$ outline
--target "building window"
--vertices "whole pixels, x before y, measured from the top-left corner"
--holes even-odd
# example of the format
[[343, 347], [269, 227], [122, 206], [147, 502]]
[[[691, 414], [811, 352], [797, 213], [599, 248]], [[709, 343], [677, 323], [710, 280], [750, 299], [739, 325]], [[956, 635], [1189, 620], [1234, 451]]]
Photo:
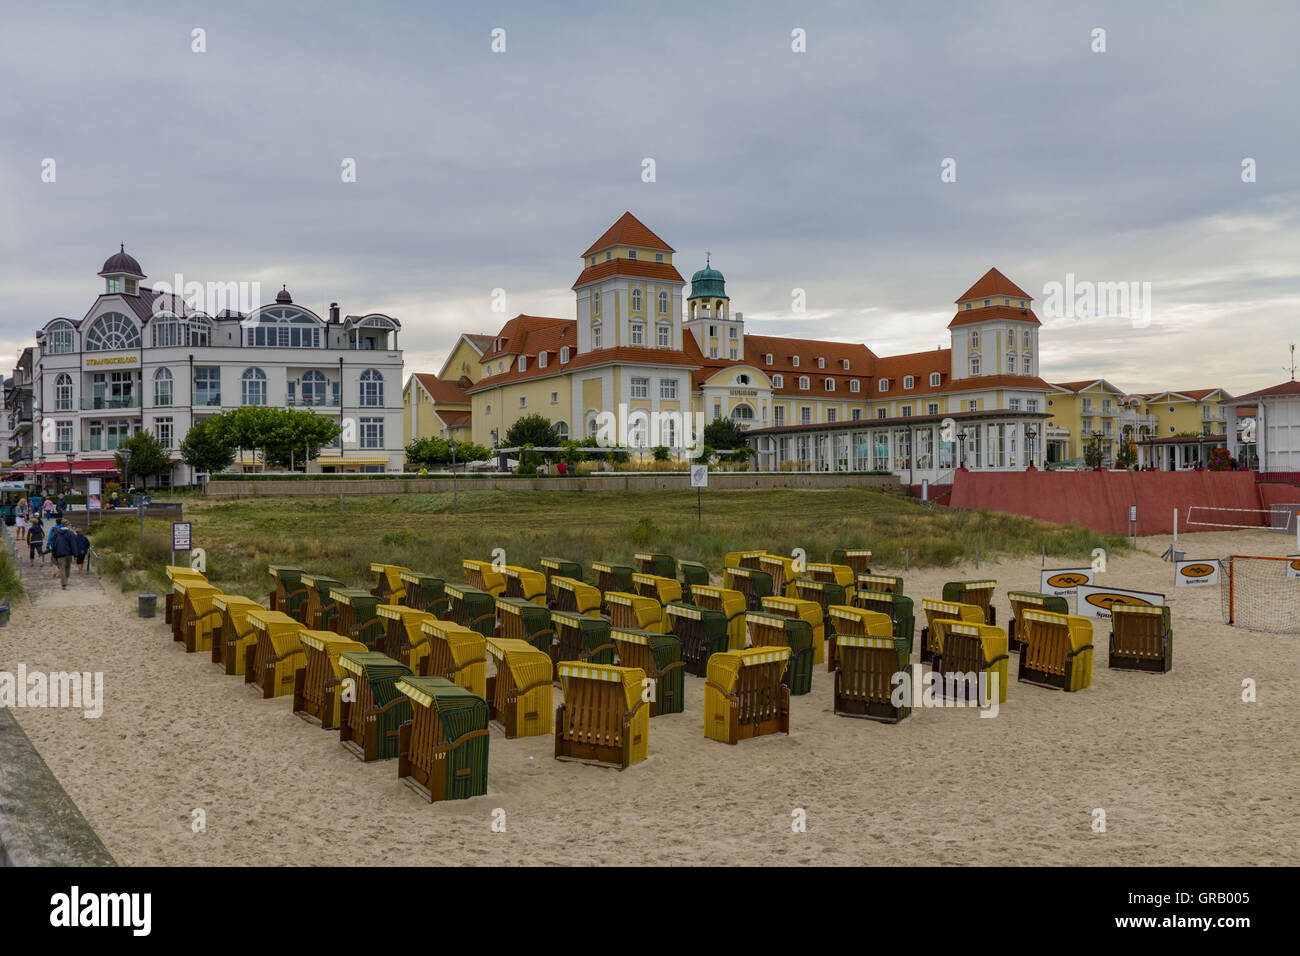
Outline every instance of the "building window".
[[55, 380], [55, 411], [71, 411], [73, 400], [73, 385], [71, 376], [66, 373], [60, 373]]
[[308, 406], [322, 406], [326, 404], [326, 377], [320, 370], [309, 370], [303, 373], [300, 383], [301, 397], [301, 404]]
[[978, 400], [968, 400], [968, 411], [978, 411]]
[[970, 364], [970, 374], [973, 376], [977, 376], [981, 374], [980, 367], [980, 358], [977, 356], [971, 356], [969, 360]]
[[152, 335], [152, 343], [154, 347], [177, 347], [185, 345], [186, 339], [183, 327], [174, 315], [164, 313], [155, 315], [151, 323]]
[[807, 425], [812, 424], [812, 410], [810, 406], [801, 406], [800, 411], [800, 423], [803, 425]]
[[710, 358], [718, 358], [718, 350], [717, 346], [710, 346]]
[[601, 299], [599, 290], [593, 290], [592, 295], [592, 310], [593, 314], [599, 314], [601, 309]]
[[163, 418], [155, 419], [154, 424], [154, 433], [163, 448], [170, 449], [174, 448], [173, 441], [173, 418]]
[[140, 335], [134, 324], [122, 314], [110, 312], [103, 315], [95, 320], [86, 336], [85, 351], [109, 351], [136, 348], [140, 347]]
[[602, 332], [600, 323], [594, 323], [591, 328], [592, 344], [592, 349], [599, 349], [602, 347], [601, 342]]
[[729, 350], [729, 356], [730, 360], [738, 360], [738, 351], [736, 347], [732, 346]]
[[903, 405], [901, 408], [901, 417], [912, 417], [912, 405]]
[[360, 405], [367, 407], [380, 407], [384, 405], [384, 385], [382, 373], [375, 369], [367, 369], [360, 376]]
[[42, 345], [43, 354], [71, 354], [74, 350], [74, 330], [65, 323], [59, 323], [51, 328], [45, 335]]
[[1016, 353], [1008, 353], [1007, 358], [1007, 370], [1009, 374], [1016, 374], [1017, 366], [1017, 360]]
[[194, 397], [193, 401], [194, 405], [215, 406], [221, 405], [220, 372], [220, 367], [196, 367], [194, 375]]
[[774, 421], [775, 426], [780, 427], [785, 426], [785, 407], [777, 405], [773, 407]]
[[671, 329], [669, 325], [665, 324], [660, 324], [657, 328], [657, 342], [659, 348], [669, 348], [671, 345]]
[[846, 358], [842, 360], [842, 367], [845, 371], [850, 369], [850, 360]]
[[122, 280], [119, 278], [110, 278], [107, 282], [107, 292], [110, 294], [116, 294], [122, 292]]
[[1026, 407], [1029, 412], [1037, 412], [1039, 409], [1039, 403], [1037, 399], [1028, 399], [1026, 402]]
[[826, 391], [831, 392], [835, 391], [835, 380], [832, 378], [825, 378], [824, 381], [824, 386]]
[[569, 428], [568, 423], [562, 420], [555, 423], [555, 428], [558, 439], [562, 442], [569, 440]]
[[849, 384], [850, 392], [855, 393], [860, 393], [860, 381], [855, 379], [851, 380]]
[[796, 368], [800, 366], [800, 360], [799, 356], [795, 355], [796, 356], [792, 356], [792, 366]]
[[265, 406], [267, 402], [267, 384], [265, 372], [259, 368], [253, 367], [245, 370], [241, 378], [241, 403], [245, 406]]
[[527, 368], [527, 360], [525, 355], [519, 355], [517, 361], [517, 368], [519, 372], [525, 372]]
[[728, 337], [731, 339], [737, 339], [738, 335], [738, 328], [735, 326], [728, 326]]
[[1019, 411], [1021, 407], [1021, 400], [1018, 398], [1010, 398], [1008, 401], [1008, 409], [1014, 411]]
[[970, 333], [970, 348], [977, 351], [980, 347], [980, 335], [978, 330], [972, 330]]
[[735, 421], [743, 421], [748, 422], [754, 420], [755, 416], [753, 408], [747, 404], [742, 402], [733, 407], [731, 411], [731, 418]]
[[359, 419], [360, 429], [360, 443], [362, 449], [382, 449], [384, 445], [384, 418], [374, 417], [376, 418], [363, 418]]
[[485, 413], [490, 416], [492, 412], [492, 407], [490, 403], [488, 403], [485, 408]]
[[989, 307], [991, 303], [991, 299], [985, 299], [984, 302], [984, 307]]
[[885, 407], [878, 407], [876, 415], [877, 419], [884, 419], [888, 417], [888, 409]]
[[911, 375], [908, 375], [904, 376], [903, 385], [904, 390], [909, 390], [915, 387], [915, 377]]
[[632, 249], [628, 251], [628, 258], [631, 260], [637, 260], [637, 250]]
[[649, 389], [649, 378], [643, 377], [631, 377], [631, 398], [647, 398]]
[[660, 398], [674, 400], [678, 397], [677, 390], [677, 381], [674, 379], [660, 379]]
[[292, 307], [262, 309], [252, 324], [246, 327], [245, 345], [252, 347], [308, 348], [321, 348], [321, 326], [319, 320], [300, 309]]
[[930, 387], [939, 387], [941, 383], [941, 374], [938, 372], [931, 372], [929, 380]]
[[644, 346], [644, 325], [640, 323], [632, 323], [631, 328], [631, 344], [634, 346]]
[[634, 288], [631, 292], [631, 308], [634, 313], [640, 313], [642, 310], [642, 294], [640, 288]]
[[711, 339], [717, 337], [717, 325], [710, 325], [708, 328], [708, 335]]
[[828, 407], [826, 410], [826, 422], [833, 423], [837, 421], [837, 409], [834, 407]]
[[550, 393], [550, 404], [554, 405], [558, 405], [558, 392], [554, 391]]
[[524, 409], [526, 406], [526, 396], [520, 396], [519, 401], [519, 408]]
[[818, 357], [817, 364], [819, 369], [825, 369], [825, 361], [824, 357]]
[[1026, 352], [1023, 356], [1023, 361], [1022, 368], [1023, 374], [1028, 375], [1033, 374], [1032, 370], [1031, 353]]
[[1027, 350], [1032, 349], [1032, 332], [1026, 329], [1023, 333], [1023, 348]]
[[560, 360], [561, 364], [566, 364], [570, 358], [570, 347], [566, 345], [561, 347], [560, 352]]
[[72, 433], [73, 423], [69, 420], [56, 421], [56, 451], [66, 453], [72, 451]]
[[856, 407], [851, 410], [851, 419], [854, 421], [860, 421], [862, 418], [862, 410], [860, 407]]
[[779, 374], [774, 374], [772, 377], [772, 383], [774, 388], [783, 388], [783, 375]]
[[173, 405], [173, 377], [171, 371], [166, 368], [159, 368], [154, 375], [154, 405], [159, 408]]
[[810, 379], [806, 376], [800, 376], [798, 380], [798, 386], [800, 390], [810, 390]]
[[937, 415], [939, 412], [939, 403], [927, 403], [927, 415]]
[[888, 390], [888, 378], [882, 378], [878, 380], [878, 390], [881, 394]]
[[538, 353], [538, 368], [546, 368], [548, 363], [548, 355], [544, 350]]
[[663, 253], [655, 253], [655, 263], [664, 263], [664, 258]]

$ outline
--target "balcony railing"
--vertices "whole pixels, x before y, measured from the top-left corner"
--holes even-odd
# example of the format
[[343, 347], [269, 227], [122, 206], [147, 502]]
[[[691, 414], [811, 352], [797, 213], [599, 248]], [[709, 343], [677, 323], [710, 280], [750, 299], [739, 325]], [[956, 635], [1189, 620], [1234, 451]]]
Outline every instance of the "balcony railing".
[[130, 395], [128, 396], [100, 396], [82, 397], [81, 402], [81, 410], [112, 410], [140, 408], [140, 400], [138, 396]]
[[[114, 437], [105, 436], [80, 440], [80, 452], [96, 452], [115, 451], [120, 448], [129, 436]], [[59, 449], [65, 451], [68, 449]]]
[[195, 391], [193, 404], [196, 406], [221, 406], [221, 397], [220, 392], [211, 393], [204, 391]]
[[287, 407], [310, 408], [336, 408], [340, 407], [340, 401], [336, 398], [312, 399], [296, 396], [289, 399], [287, 403]]

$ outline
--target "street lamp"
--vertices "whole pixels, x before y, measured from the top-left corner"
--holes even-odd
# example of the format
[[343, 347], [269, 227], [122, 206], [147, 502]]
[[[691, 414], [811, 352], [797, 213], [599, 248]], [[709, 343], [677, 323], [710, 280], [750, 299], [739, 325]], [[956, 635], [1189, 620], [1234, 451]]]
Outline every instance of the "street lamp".
[[1034, 453], [1035, 449], [1034, 440], [1037, 436], [1037, 432], [1031, 425], [1025, 428], [1025, 435], [1027, 446], [1026, 450], [1027, 456], [1027, 467], [1032, 467], [1034, 463]]
[[73, 463], [77, 454], [70, 447], [66, 455], [68, 465], [69, 491], [70, 497], [75, 491], [73, 484]]

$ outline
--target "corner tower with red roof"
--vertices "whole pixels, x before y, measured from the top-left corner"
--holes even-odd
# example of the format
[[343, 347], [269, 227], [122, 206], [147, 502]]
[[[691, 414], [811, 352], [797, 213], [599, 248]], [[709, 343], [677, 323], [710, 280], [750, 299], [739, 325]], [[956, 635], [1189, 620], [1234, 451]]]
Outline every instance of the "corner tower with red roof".
[[980, 279], [956, 300], [958, 310], [949, 324], [952, 347], [952, 379], [957, 380], [979, 376], [1002, 375], [1034, 376], [1038, 374], [1038, 331], [1041, 323], [1031, 309], [1033, 299], [997, 269], [991, 267]]

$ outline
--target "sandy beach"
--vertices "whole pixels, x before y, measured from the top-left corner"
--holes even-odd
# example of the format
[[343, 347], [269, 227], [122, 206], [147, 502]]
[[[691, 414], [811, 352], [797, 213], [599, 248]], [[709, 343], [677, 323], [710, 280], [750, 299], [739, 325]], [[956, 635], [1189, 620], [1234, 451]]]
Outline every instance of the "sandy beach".
[[[363, 864], [897, 864], [1244, 865], [1293, 863], [1300, 848], [1300, 805], [1296, 785], [1300, 636], [1248, 632], [1221, 624], [1219, 588], [1173, 588], [1173, 566], [1158, 559], [1169, 538], [1141, 538], [1139, 554], [1112, 559], [1100, 584], [1166, 592], [1174, 625], [1174, 669], [1165, 676], [1107, 669], [1105, 622], [1097, 626], [1092, 688], [1071, 695], [1014, 681], [996, 719], [981, 719], [977, 711], [920, 709], [897, 726], [837, 717], [831, 713], [832, 676], [817, 668], [812, 694], [792, 698], [791, 733], [726, 745], [702, 737], [703, 680], [687, 676], [685, 713], [652, 720], [649, 759], [622, 772], [554, 760], [551, 736], [512, 740], [492, 731], [487, 797], [430, 805], [397, 780], [395, 760], [362, 764], [327, 733], [292, 715], [289, 697], [262, 701], [250, 687], [172, 641], [162, 619], [137, 619], [134, 598], [78, 577], [67, 591], [41, 589], [33, 606], [20, 601], [0, 639], [0, 670], [104, 672], [104, 715], [86, 720], [79, 711], [18, 709], [19, 722], [121, 865]], [[1041, 561], [1036, 557], [997, 564], [903, 572], [910, 597], [937, 597], [945, 580], [995, 577], [999, 625], [1008, 618], [1007, 589], [1037, 590]], [[1295, 542], [1267, 532], [1181, 535], [1188, 557], [1288, 553]], [[1258, 684], [1258, 703], [1240, 700], [1246, 677]], [[806, 810], [807, 832], [791, 832], [794, 810]], [[1106, 810], [1106, 833], [1091, 829], [1095, 808]], [[491, 828], [495, 809], [506, 811], [506, 833]], [[193, 832], [194, 810], [206, 816], [206, 832]]]

